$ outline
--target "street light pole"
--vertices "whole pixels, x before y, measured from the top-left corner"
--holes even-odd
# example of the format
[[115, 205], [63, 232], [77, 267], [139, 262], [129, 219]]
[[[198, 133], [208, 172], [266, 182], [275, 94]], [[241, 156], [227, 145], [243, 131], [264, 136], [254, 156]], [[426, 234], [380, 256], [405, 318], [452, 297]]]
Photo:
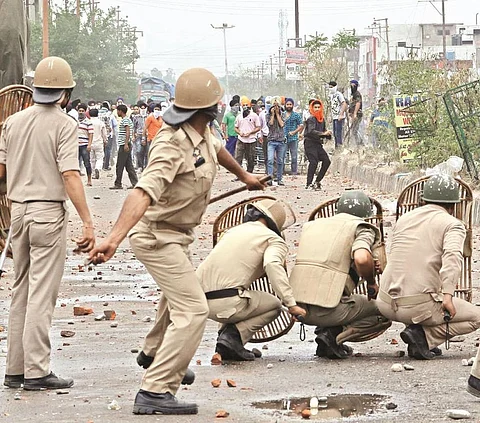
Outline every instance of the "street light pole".
[[225, 69], [225, 75], [226, 91], [225, 93], [228, 100], [229, 96], [229, 85], [228, 64], [227, 46], [226, 39], [226, 30], [229, 29], [234, 28], [234, 25], [228, 25], [227, 23], [223, 23], [221, 27], [215, 27], [215, 26], [211, 24], [212, 29], [219, 29], [223, 30], [224, 46]]

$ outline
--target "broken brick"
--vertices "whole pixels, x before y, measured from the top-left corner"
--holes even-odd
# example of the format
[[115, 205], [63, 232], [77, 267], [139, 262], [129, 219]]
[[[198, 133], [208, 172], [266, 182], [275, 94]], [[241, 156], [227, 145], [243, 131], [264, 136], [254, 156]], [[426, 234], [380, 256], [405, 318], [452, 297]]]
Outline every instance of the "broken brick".
[[212, 356], [211, 363], [213, 365], [221, 365], [222, 363], [222, 358], [220, 354], [216, 353]]
[[215, 417], [218, 418], [225, 418], [229, 416], [229, 413], [227, 411], [223, 410], [218, 410], [216, 413]]
[[74, 306], [74, 316], [83, 316], [87, 315], [92, 314], [94, 313], [93, 309], [89, 307], [78, 306]]
[[228, 379], [226, 380], [228, 387], [236, 387], [236, 382], [234, 380]]
[[73, 337], [75, 334], [75, 332], [73, 331], [66, 330], [62, 330], [60, 333], [61, 336], [64, 337]]
[[218, 388], [221, 384], [221, 379], [215, 379], [211, 381], [211, 383], [214, 388]]
[[106, 320], [115, 320], [116, 316], [116, 312], [113, 310], [104, 310], [104, 314], [106, 318]]

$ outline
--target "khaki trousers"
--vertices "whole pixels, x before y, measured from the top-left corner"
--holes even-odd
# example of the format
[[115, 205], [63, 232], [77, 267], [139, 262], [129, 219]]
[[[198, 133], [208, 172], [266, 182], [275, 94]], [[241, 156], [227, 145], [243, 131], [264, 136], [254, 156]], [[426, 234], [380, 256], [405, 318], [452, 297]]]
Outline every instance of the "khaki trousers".
[[175, 395], [202, 338], [208, 315], [208, 307], [205, 295], [196, 276], [194, 269], [189, 259], [187, 246], [193, 241], [193, 237], [178, 232], [163, 230], [153, 230], [141, 222], [135, 227], [130, 236], [130, 242], [136, 256], [145, 266], [155, 281], [161, 289], [163, 294], [159, 303], [156, 319], [154, 326], [147, 336], [143, 350], [146, 355], [154, 357], [154, 361], [145, 373], [142, 382], [141, 389], [152, 392], [161, 393], [169, 392]]
[[30, 203], [12, 203], [11, 217], [12, 244], [15, 274], [15, 281], [13, 285], [8, 327], [6, 374], [11, 375], [25, 374], [25, 378], [38, 378], [50, 374], [50, 357], [51, 347], [49, 335], [53, 314], [61, 280], [63, 275], [66, 256], [66, 233], [68, 218], [64, 203], [44, 202], [32, 202]]
[[[446, 324], [443, 319], [444, 316], [441, 301], [434, 301], [432, 297], [432, 301], [412, 306], [399, 306], [395, 312], [391, 304], [383, 301], [381, 299], [377, 300], [378, 307], [381, 313], [390, 320], [401, 322], [407, 325], [414, 324], [419, 324], [423, 327], [430, 350], [445, 342], [446, 336]], [[453, 297], [453, 301], [456, 311], [455, 317], [450, 321], [449, 326], [450, 337], [471, 333], [480, 327], [480, 308], [464, 300]]]
[[365, 329], [378, 325], [378, 317], [380, 313], [374, 300], [368, 301], [367, 296], [355, 294], [348, 297], [342, 297], [340, 303], [334, 308], [326, 308], [315, 305], [299, 303], [299, 306], [306, 309], [307, 313], [305, 319], [305, 324], [318, 326], [324, 328], [339, 326], [345, 326], [354, 328]]
[[268, 293], [259, 291], [246, 291], [240, 296], [208, 300], [209, 312], [209, 318], [224, 325], [230, 323], [235, 324], [240, 333], [243, 344], [245, 344], [251, 339], [255, 332], [276, 319], [281, 314], [281, 301], [276, 297]]

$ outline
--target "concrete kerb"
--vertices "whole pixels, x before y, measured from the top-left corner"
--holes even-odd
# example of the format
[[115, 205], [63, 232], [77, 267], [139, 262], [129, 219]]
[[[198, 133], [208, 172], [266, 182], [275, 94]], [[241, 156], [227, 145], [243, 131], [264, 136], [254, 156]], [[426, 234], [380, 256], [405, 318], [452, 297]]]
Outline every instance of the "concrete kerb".
[[[404, 173], [392, 174], [392, 169], [387, 166], [383, 167], [359, 164], [357, 158], [354, 158], [350, 155], [337, 155], [332, 159], [332, 163], [329, 170], [334, 173], [337, 173], [344, 177], [366, 184], [382, 191], [394, 194], [398, 197], [402, 190], [411, 182], [420, 177], [420, 174], [408, 173]], [[474, 191], [473, 214], [472, 218], [474, 226], [480, 225], [480, 191]]]

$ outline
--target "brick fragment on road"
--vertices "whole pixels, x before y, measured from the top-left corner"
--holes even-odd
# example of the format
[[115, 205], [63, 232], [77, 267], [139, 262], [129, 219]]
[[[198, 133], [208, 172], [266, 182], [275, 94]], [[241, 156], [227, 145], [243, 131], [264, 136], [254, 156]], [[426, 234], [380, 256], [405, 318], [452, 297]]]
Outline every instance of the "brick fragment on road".
[[211, 381], [211, 385], [215, 388], [218, 388], [221, 384], [221, 379], [214, 379]]
[[74, 306], [74, 316], [83, 316], [87, 315], [92, 314], [94, 313], [93, 308], [81, 306]]

